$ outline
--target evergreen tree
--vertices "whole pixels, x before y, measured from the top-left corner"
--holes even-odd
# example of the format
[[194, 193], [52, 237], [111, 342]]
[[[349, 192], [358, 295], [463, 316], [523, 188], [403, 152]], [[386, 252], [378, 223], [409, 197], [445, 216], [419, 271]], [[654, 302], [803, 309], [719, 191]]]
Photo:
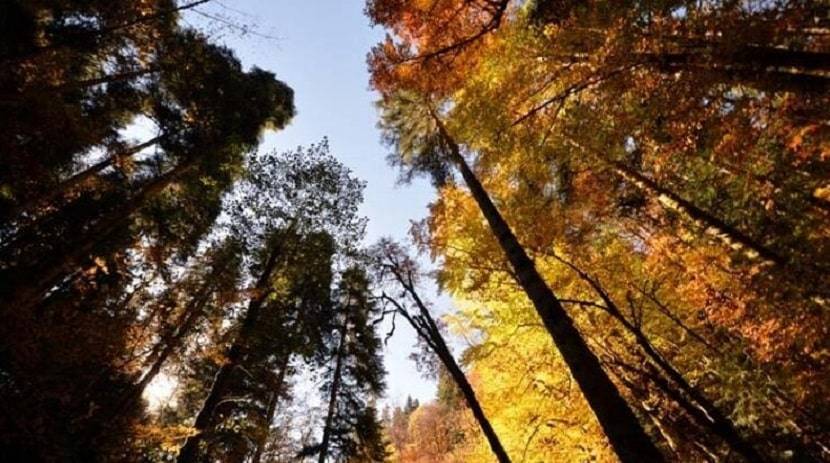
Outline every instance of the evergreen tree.
[[335, 307], [333, 331], [330, 336], [326, 358], [330, 359], [325, 367], [322, 391], [326, 397], [327, 409], [320, 443], [302, 450], [302, 457], [317, 454], [319, 463], [329, 461], [382, 462], [386, 460], [386, 451], [376, 410], [372, 402], [384, 389], [384, 371], [380, 354], [381, 342], [375, 331], [373, 322], [379, 311], [370, 292], [368, 279], [364, 271], [357, 267], [351, 267], [343, 273], [334, 295]]
[[[250, 296], [228, 350], [194, 422], [196, 433], [188, 439], [178, 455], [179, 462], [198, 461], [210, 455], [229, 461], [240, 461], [257, 452], [268, 433], [273, 410], [280, 398], [291, 356], [309, 360], [320, 357], [324, 339], [334, 312], [331, 293], [333, 258], [344, 255], [363, 231], [362, 221], [357, 215], [362, 186], [345, 168], [328, 153], [328, 144], [324, 143], [286, 153], [270, 153], [253, 157], [248, 166], [248, 175], [238, 187], [228, 205], [230, 233], [244, 241], [249, 256]], [[246, 400], [229, 400], [243, 396]]]

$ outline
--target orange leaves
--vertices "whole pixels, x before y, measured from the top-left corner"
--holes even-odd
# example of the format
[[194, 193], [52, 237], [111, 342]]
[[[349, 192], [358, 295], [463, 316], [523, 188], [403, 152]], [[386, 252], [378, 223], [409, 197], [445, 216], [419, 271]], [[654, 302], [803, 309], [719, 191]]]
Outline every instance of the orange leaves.
[[796, 129], [791, 132], [787, 146], [796, 156], [798, 162], [808, 162], [811, 160], [818, 160], [824, 162], [830, 162], [830, 128], [825, 124], [810, 124]]
[[428, 94], [446, 94], [459, 85], [476, 61], [476, 56], [486, 42], [487, 36], [498, 28], [505, 14], [509, 0], [482, 3], [463, 0], [372, 0], [367, 6], [367, 12], [375, 23], [383, 25], [393, 34], [371, 51], [368, 60], [372, 75], [371, 82], [376, 89], [385, 94], [399, 89], [416, 90]]
[[[568, 309], [610, 370], [616, 365], [642, 366], [629, 336], [582, 304], [597, 298], [551, 259], [551, 249], [572, 257], [602, 279], [611, 295], [663, 353], [742, 425], [756, 427], [759, 434], [776, 434], [787, 413], [770, 409], [767, 389], [771, 383], [809, 409], [823, 400], [828, 367], [826, 289], [830, 243], [827, 230], [830, 190], [826, 177], [830, 146], [826, 95], [805, 91], [806, 74], [827, 76], [826, 69], [810, 73], [772, 61], [798, 61], [801, 18], [798, 11], [752, 12], [716, 3], [701, 9], [633, 11], [609, 6], [614, 2], [591, 2], [560, 17], [529, 20], [522, 11], [470, 43], [465, 39], [487, 28], [490, 12], [463, 1], [374, 1], [398, 9], [381, 19], [395, 36], [374, 50], [373, 83], [381, 93], [407, 87], [448, 97], [447, 126], [463, 146], [480, 179], [555, 293], [570, 299]], [[454, 324], [479, 341], [469, 367], [486, 380], [481, 383], [484, 408], [492, 407], [495, 423], [513, 431], [539, 422], [538, 412], [564, 416], [584, 408], [573, 402], [550, 406], [550, 385], [565, 377], [559, 364], [535, 365], [544, 354], [526, 305], [467, 191], [450, 185], [442, 190], [420, 232], [421, 242], [442, 265], [441, 282], [462, 304]], [[689, 423], [673, 422], [682, 413], [647, 380], [619, 370], [621, 379], [631, 383], [630, 392], [655, 420], [666, 420], [679, 450]], [[576, 436], [506, 433], [507, 445], [529, 442], [528, 459], [541, 461], [574, 460], [581, 456], [550, 448], [595, 439], [597, 434], [571, 430]]]

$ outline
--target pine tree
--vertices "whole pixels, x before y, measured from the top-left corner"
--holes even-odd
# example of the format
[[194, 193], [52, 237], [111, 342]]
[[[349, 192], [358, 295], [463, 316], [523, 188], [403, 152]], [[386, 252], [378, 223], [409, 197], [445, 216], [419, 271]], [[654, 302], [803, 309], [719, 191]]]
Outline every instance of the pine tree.
[[383, 462], [386, 458], [385, 444], [382, 439], [381, 427], [372, 400], [380, 395], [384, 388], [384, 371], [380, 354], [381, 342], [375, 331], [373, 322], [379, 311], [371, 295], [368, 278], [362, 269], [353, 266], [343, 273], [334, 295], [335, 307], [334, 329], [329, 340], [329, 361], [326, 367], [325, 380], [322, 390], [327, 399], [327, 409], [320, 444], [304, 449], [301, 455], [317, 455], [319, 463], [329, 460], [340, 461]]

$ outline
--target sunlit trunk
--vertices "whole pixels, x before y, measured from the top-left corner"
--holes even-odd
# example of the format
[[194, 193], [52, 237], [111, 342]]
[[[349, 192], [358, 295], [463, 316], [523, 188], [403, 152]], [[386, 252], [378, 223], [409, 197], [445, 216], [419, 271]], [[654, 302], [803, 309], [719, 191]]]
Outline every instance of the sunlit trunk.
[[462, 156], [458, 146], [445, 130], [441, 121], [436, 118], [445, 141], [450, 149], [451, 160], [459, 169], [463, 178], [509, 261], [522, 288], [532, 302], [546, 329], [549, 333], [620, 460], [626, 463], [655, 462], [663, 461], [663, 457], [645, 431], [632, 410], [602, 367], [598, 359], [592, 352], [555, 295], [548, 286], [479, 181]]
[[744, 251], [749, 257], [760, 258], [781, 266], [786, 265], [788, 261], [762, 244], [733, 227], [722, 220], [699, 208], [692, 203], [658, 184], [642, 174], [620, 162], [612, 161], [611, 165], [615, 173], [658, 200], [663, 207], [680, 212], [704, 228], [706, 232], [716, 237], [733, 249]]

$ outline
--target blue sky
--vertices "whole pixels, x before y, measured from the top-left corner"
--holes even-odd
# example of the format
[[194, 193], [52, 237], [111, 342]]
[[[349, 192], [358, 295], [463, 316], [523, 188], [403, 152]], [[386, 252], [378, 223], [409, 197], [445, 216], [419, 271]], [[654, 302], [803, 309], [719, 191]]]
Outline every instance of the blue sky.
[[[377, 98], [369, 89], [365, 57], [371, 46], [383, 37], [383, 31], [371, 28], [363, 12], [363, 0], [214, 0], [199, 10], [213, 16], [221, 15], [236, 21], [254, 26], [255, 33], [244, 35], [237, 30], [216, 30], [215, 39], [233, 49], [246, 67], [254, 65], [273, 72], [294, 89], [297, 115], [291, 125], [283, 131], [266, 135], [261, 149], [287, 149], [316, 142], [325, 136], [329, 138], [331, 151], [359, 177], [367, 182], [363, 214], [369, 218], [368, 241], [372, 242], [381, 237], [405, 238], [412, 220], [422, 219], [427, 213], [426, 206], [436, 194], [426, 182], [420, 181], [407, 186], [396, 186], [396, 171], [387, 165], [385, 159], [388, 149], [381, 145], [379, 133], [376, 128], [377, 114], [373, 103]], [[415, 341], [414, 333], [401, 321], [384, 354], [388, 375], [387, 403], [401, 404], [408, 394], [423, 401], [434, 398], [435, 385], [420, 376], [408, 356]], [[219, 24], [191, 11], [183, 19], [209, 32]], [[449, 303], [447, 298], [439, 298], [444, 305]], [[434, 292], [425, 294], [435, 299]]]

